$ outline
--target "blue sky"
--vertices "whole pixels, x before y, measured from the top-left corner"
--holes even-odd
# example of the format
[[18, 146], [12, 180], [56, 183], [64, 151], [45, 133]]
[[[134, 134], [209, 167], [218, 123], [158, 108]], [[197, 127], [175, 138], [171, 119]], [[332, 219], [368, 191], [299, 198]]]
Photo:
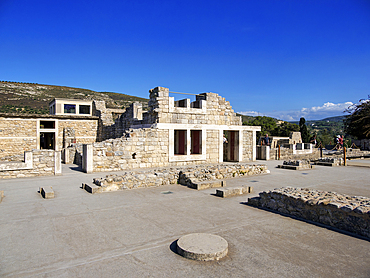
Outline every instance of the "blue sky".
[[219, 1], [110, 1], [52, 1], [0, 0], [0, 80], [69, 86], [100, 91], [118, 92], [148, 98], [148, 90], [157, 86], [169, 87], [170, 91], [191, 93], [214, 92], [226, 98], [237, 112], [253, 115], [266, 115], [285, 120], [296, 120], [303, 116], [308, 120], [340, 115], [347, 106], [367, 97], [370, 93], [370, 0], [327, 0], [307, 1], [303, 0]]

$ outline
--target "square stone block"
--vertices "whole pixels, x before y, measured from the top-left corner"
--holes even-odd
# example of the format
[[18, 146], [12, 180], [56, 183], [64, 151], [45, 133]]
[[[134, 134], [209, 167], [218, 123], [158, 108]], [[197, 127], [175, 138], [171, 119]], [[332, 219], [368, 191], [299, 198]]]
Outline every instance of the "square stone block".
[[54, 192], [51, 186], [46, 186], [48, 187], [44, 187], [40, 189], [40, 192], [43, 198], [45, 199], [49, 199], [54, 198]]

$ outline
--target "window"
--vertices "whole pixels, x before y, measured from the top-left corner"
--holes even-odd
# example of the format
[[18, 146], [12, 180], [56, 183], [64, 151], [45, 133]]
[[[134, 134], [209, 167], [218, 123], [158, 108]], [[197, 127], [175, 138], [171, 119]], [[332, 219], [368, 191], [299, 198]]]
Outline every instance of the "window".
[[186, 144], [187, 146], [186, 137], [186, 130], [174, 130], [174, 154], [177, 155], [185, 155], [186, 153]]
[[79, 105], [79, 114], [90, 114], [90, 105]]
[[43, 129], [55, 129], [55, 121], [40, 121], [40, 128]]
[[187, 99], [185, 99], [181, 100], [175, 101], [175, 107], [187, 107]]
[[73, 114], [77, 113], [76, 112], [76, 105], [74, 104], [64, 104], [64, 113]]
[[201, 147], [202, 137], [201, 130], [191, 130], [191, 154], [201, 154], [202, 152]]

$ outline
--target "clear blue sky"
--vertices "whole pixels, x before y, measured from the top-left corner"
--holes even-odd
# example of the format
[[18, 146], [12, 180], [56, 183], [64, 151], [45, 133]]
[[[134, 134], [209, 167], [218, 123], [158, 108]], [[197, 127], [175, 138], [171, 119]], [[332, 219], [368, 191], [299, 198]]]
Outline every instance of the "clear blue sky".
[[147, 98], [149, 89], [158, 86], [170, 87], [170, 91], [194, 93], [215, 92], [228, 99], [236, 112], [273, 116], [285, 120], [295, 120], [302, 116], [311, 119], [340, 115], [346, 106], [368, 96], [370, 92], [370, 0], [325, 0], [307, 1], [303, 0], [203, 1], [110, 1], [78, 1], [0, 0], [0, 80], [69, 86], [101, 91], [118, 92]]

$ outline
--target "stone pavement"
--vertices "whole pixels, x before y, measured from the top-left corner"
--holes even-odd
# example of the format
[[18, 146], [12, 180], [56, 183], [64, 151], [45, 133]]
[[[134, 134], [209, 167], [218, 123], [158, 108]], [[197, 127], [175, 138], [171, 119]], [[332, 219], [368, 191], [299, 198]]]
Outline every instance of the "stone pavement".
[[[303, 187], [336, 192], [344, 194], [370, 197], [370, 170], [365, 167], [333, 167], [317, 166], [313, 170], [297, 171], [274, 168], [283, 161], [258, 161], [267, 164], [272, 174], [227, 180], [227, 186], [253, 186], [254, 193], [228, 198], [215, 197], [216, 188], [199, 191], [176, 185], [94, 194], [90, 194], [80, 188], [82, 182], [91, 183], [93, 178], [104, 177], [104, 173], [87, 174], [71, 169], [69, 165], [63, 165], [63, 176], [1, 180], [0, 187], [5, 196], [0, 206], [0, 277], [7, 277], [370, 277], [370, 242], [361, 238], [245, 205], [246, 200], [262, 191], [284, 186]], [[219, 261], [207, 262], [188, 260], [175, 253], [176, 247], [175, 241], [182, 236], [191, 233], [210, 233], [223, 237], [229, 243], [229, 254]], [[43, 199], [37, 191], [42, 186], [52, 186], [55, 194], [55, 199]]]
[[366, 167], [369, 167], [370, 169], [370, 159], [350, 159], [352, 160], [348, 160], [347, 163], [348, 166]]

